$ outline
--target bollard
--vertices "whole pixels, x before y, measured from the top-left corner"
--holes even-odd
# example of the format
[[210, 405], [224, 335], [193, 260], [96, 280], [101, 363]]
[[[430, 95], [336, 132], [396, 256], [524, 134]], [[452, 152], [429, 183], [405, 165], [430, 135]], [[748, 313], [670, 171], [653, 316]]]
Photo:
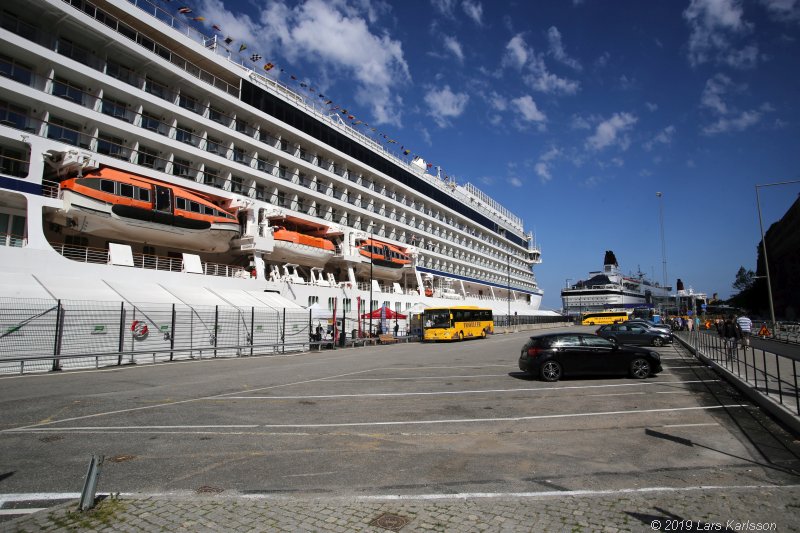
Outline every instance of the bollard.
[[92, 455], [89, 465], [86, 478], [80, 499], [79, 508], [82, 511], [86, 511], [94, 507], [95, 503], [97, 481], [99, 477], [104, 459], [103, 455], [96, 456]]

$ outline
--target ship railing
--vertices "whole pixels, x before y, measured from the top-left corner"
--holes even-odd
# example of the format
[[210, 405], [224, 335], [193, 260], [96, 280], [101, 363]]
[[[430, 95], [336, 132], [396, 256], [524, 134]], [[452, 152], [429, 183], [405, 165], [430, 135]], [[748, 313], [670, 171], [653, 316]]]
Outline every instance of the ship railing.
[[0, 233], [0, 246], [15, 247], [23, 247], [27, 245], [27, 239], [23, 236], [15, 235], [8, 233]]
[[[478, 198], [464, 193], [456, 188], [454, 181], [446, 182], [415, 167], [388, 150], [378, 142], [347, 125], [337, 116], [337, 120], [333, 120], [328, 113], [317, 110], [313, 105], [309, 105], [303, 97], [278, 83], [251, 70], [251, 79], [255, 79], [281, 96], [306, 109], [318, 118], [377, 150], [395, 162], [434, 186], [463, 201], [478, 202], [476, 207], [492, 218], [514, 225], [514, 217], [505, 217]], [[238, 88], [213, 75], [152, 41], [85, 0], [62, 0], [101, 21], [106, 25], [138, 43], [202, 80], [231, 94], [238, 95]], [[209, 39], [186, 23], [146, 0], [129, 0], [130, 3], [171, 26], [179, 29], [195, 40], [207, 46]], [[69, 43], [59, 43], [59, 52], [101, 71], [108, 68], [108, 64], [84, 50], [78, 52], [69, 50]], [[16, 18], [6, 14], [3, 19], [4, 27], [24, 37], [28, 38], [36, 32], [36, 28], [29, 28]], [[149, 81], [130, 73], [124, 80], [132, 85], [145, 88]], [[87, 148], [89, 143], [82, 143], [72, 135], [66, 135], [61, 141]], [[242, 60], [241, 67], [250, 70]], [[123, 153], [119, 157], [127, 156]]]
[[[79, 262], [98, 264], [110, 264], [110, 252], [105, 249], [67, 244], [50, 243], [54, 250], [64, 257]], [[133, 254], [133, 263], [135, 268], [164, 271], [183, 272], [183, 259], [147, 254]], [[245, 278], [250, 278], [249, 272], [241, 266], [202, 262], [203, 274], [211, 276]]]
[[[7, 150], [5, 153], [0, 154], [0, 174], [21, 178], [27, 177], [29, 170], [29, 165], [28, 156], [24, 159], [12, 156], [12, 151]], [[15, 127], [14, 123], [7, 121], [3, 119], [3, 110], [0, 110], [0, 124]]]
[[[129, 161], [144, 167], [166, 172], [176, 176], [194, 180], [204, 176], [198, 165], [175, 160], [174, 162], [159, 156], [148, 149], [133, 150], [114, 139], [88, 135], [81, 132], [78, 125], [71, 125], [61, 122], [45, 122], [23, 113], [8, 111], [6, 115], [6, 125], [65, 143], [112, 157]], [[123, 117], [111, 114], [111, 116], [137, 124], [143, 128], [159, 132], [173, 138], [178, 138], [195, 146], [203, 144], [207, 151], [210, 145], [193, 134], [177, 128], [173, 132], [171, 127], [147, 116], [136, 114]], [[61, 87], [60, 96], [90, 108], [103, 110], [104, 102], [88, 92], [69, 87]], [[220, 155], [249, 167], [253, 165], [250, 157], [238, 158], [236, 151], [226, 149]], [[288, 180], [288, 174], [282, 177], [279, 166], [260, 161], [258, 169]], [[316, 182], [311, 182], [301, 178], [299, 184], [314, 190], [321, 190]], [[224, 188], [223, 180], [213, 179], [207, 184], [219, 188]], [[351, 203], [357, 207], [362, 207], [363, 200], [354, 199]], [[495, 242], [487, 236], [475, 237], [489, 243]], [[411, 208], [422, 211], [422, 207], [412, 204]], [[501, 258], [498, 253], [489, 253], [496, 258]], [[49, 84], [43, 82], [42, 89]], [[405, 219], [401, 216], [401, 222], [406, 223]]]
[[[204, 82], [232, 95], [238, 96], [239, 91], [238, 86], [231, 84], [187, 60], [161, 44], [140, 33], [107, 12], [84, 0], [62, 0], [66, 3], [74, 7], [125, 37], [133, 41], [188, 73]], [[193, 40], [207, 47], [209, 43], [209, 39], [180, 19], [176, 18], [170, 13], [146, 0], [128, 0], [131, 4], [153, 16], [164, 23], [186, 35]]]

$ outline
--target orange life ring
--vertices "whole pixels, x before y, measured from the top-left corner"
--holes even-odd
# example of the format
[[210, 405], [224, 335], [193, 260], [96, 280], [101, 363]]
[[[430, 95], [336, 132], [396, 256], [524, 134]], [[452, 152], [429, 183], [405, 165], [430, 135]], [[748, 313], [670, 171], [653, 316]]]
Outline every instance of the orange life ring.
[[148, 333], [148, 327], [146, 323], [142, 321], [133, 321], [130, 328], [133, 335], [134, 339], [140, 340], [146, 337]]
[[434, 296], [433, 295], [433, 289], [431, 288], [426, 288], [425, 291], [425, 296], [430, 297]]

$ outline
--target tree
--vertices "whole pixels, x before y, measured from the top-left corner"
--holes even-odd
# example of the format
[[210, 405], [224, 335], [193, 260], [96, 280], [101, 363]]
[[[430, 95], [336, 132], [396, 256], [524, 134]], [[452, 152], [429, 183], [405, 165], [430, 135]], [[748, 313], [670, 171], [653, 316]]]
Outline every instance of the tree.
[[732, 287], [740, 293], [745, 292], [752, 288], [755, 281], [755, 273], [751, 270], [746, 270], [742, 265], [738, 271]]

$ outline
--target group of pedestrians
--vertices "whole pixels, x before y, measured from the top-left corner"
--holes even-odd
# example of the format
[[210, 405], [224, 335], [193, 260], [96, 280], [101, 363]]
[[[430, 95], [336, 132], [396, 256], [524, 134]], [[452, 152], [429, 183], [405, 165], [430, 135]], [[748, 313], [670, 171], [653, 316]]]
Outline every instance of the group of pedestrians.
[[752, 320], [745, 315], [735, 316], [731, 314], [724, 319], [718, 318], [716, 322], [716, 328], [719, 336], [725, 341], [727, 356], [730, 361], [735, 355], [739, 345], [746, 350], [750, 345], [750, 337], [752, 330]]

